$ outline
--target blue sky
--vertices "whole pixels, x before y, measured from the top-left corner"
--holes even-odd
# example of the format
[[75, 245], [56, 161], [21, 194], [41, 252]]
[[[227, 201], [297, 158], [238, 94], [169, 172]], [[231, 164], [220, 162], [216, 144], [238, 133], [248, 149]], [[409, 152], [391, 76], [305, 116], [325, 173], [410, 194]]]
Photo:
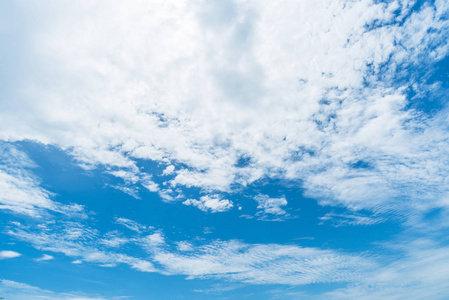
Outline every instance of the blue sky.
[[13, 0], [0, 3], [0, 296], [7, 300], [212, 299], [444, 299], [449, 293], [449, 245], [447, 236], [449, 209], [449, 137], [447, 95], [449, 84], [449, 5], [444, 1], [376, 1], [372, 0], [230, 1], [55, 1]]

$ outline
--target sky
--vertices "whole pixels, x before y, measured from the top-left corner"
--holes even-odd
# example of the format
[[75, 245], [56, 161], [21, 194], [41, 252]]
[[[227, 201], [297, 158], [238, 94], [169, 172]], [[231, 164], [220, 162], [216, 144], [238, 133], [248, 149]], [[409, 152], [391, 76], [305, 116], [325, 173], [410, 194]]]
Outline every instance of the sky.
[[235, 0], [96, 0], [11, 0], [0, 2], [0, 294], [5, 300], [234, 299], [446, 299], [449, 294], [449, 100], [449, 2], [442, 0], [299, 0], [295, 1]]

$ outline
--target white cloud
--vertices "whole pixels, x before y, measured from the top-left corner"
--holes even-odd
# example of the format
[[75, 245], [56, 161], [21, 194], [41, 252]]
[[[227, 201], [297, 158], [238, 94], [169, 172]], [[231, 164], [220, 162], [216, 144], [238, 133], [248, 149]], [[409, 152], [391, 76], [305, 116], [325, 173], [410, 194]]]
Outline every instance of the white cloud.
[[186, 251], [192, 251], [193, 249], [193, 247], [191, 243], [186, 241], [181, 241], [177, 243], [177, 248], [178, 250], [183, 252]]
[[121, 170], [117, 170], [119, 171], [110, 171], [109, 173], [115, 176], [123, 179], [128, 182], [135, 183], [139, 180], [138, 176], [135, 173], [127, 171]]
[[218, 278], [238, 282], [257, 284], [280, 284], [297, 285], [313, 283], [348, 281], [354, 280], [363, 273], [362, 268], [368, 270], [376, 265], [368, 258], [338, 253], [333, 251], [314, 248], [307, 248], [291, 245], [252, 245], [236, 241], [218, 242], [196, 247], [194, 252], [182, 253], [177, 253], [160, 250], [152, 252], [155, 261], [160, 265], [170, 274], [182, 274], [194, 278]]
[[115, 221], [115, 223], [122, 225], [129, 229], [139, 233], [148, 229], [147, 226], [143, 225], [140, 224], [132, 220], [125, 218], [116, 218]]
[[142, 239], [143, 244], [146, 246], [151, 248], [163, 245], [164, 243], [165, 245], [165, 240], [161, 233], [158, 232], [147, 236]]
[[8, 234], [20, 240], [28, 242], [34, 247], [40, 250], [64, 254], [65, 256], [76, 258], [73, 263], [77, 264], [83, 262], [87, 262], [97, 264], [101, 266], [110, 267], [120, 264], [125, 264], [136, 270], [144, 272], [155, 272], [156, 270], [149, 261], [113, 251], [108, 251], [100, 250], [97, 244], [97, 240], [104, 245], [115, 248], [115, 244], [107, 243], [103, 242], [110, 236], [106, 234], [102, 241], [98, 232], [80, 223], [72, 222], [62, 222], [55, 224], [51, 223], [41, 224], [33, 229], [28, 228], [21, 226], [17, 226], [7, 231]]
[[165, 168], [167, 169], [164, 169], [163, 174], [164, 175], [169, 175], [173, 173], [175, 169], [176, 168], [172, 165], [170, 165]]
[[[265, 177], [301, 182], [306, 194], [319, 200], [322, 205], [344, 206], [354, 211], [367, 209], [379, 216], [386, 212], [408, 217], [407, 227], [416, 229], [420, 213], [439, 207], [448, 208], [449, 182], [449, 134], [447, 128], [447, 107], [433, 115], [409, 108], [411, 101], [406, 90], [411, 87], [418, 93], [429, 88], [409, 74], [415, 70], [432, 69], [433, 64], [448, 55], [449, 3], [441, 0], [424, 4], [420, 10], [410, 11], [414, 1], [391, 1], [384, 3], [368, 0], [353, 1], [333, 0], [216, 2], [212, 3], [179, 1], [139, 1], [123, 4], [101, 0], [94, 3], [31, 0], [17, 3], [17, 16], [26, 15], [28, 22], [6, 37], [21, 37], [20, 49], [12, 48], [14, 70], [0, 70], [0, 77], [18, 79], [1, 90], [0, 119], [0, 139], [4, 141], [28, 140], [57, 146], [74, 156], [84, 168], [104, 165], [108, 173], [125, 180], [125, 184], [114, 187], [138, 198], [139, 183], [166, 201], [174, 201], [180, 197], [177, 186], [197, 188], [209, 196], [182, 201], [204, 211], [217, 212], [232, 209], [233, 203], [214, 194], [248, 186]], [[218, 242], [183, 253], [170, 252], [162, 234], [155, 233], [133, 241], [153, 252], [155, 261], [167, 272], [195, 277], [216, 277], [253, 283], [299, 284], [357, 279], [361, 267], [371, 268], [372, 260], [328, 250], [280, 245], [252, 245], [234, 241]], [[21, 227], [9, 233], [43, 250], [62, 253], [81, 262], [110, 266], [122, 263], [141, 271], [159, 272], [152, 262], [112, 251], [99, 251], [95, 240], [112, 249], [126, 242], [118, 237], [104, 236], [95, 230], [72, 224], [66, 228], [53, 228], [51, 232], [29, 232]], [[39, 218], [48, 211], [70, 215], [85, 215], [82, 206], [65, 206], [52, 200], [52, 195], [29, 170], [33, 165], [21, 151], [2, 147], [1, 156], [5, 166], [0, 169], [0, 209]], [[408, 252], [405, 260], [390, 265], [370, 281], [359, 280], [357, 286], [333, 293], [337, 297], [365, 295], [375, 283], [373, 298], [384, 298], [387, 292], [399, 294], [403, 287], [413, 287], [417, 296], [439, 297], [440, 288], [427, 295], [424, 288], [433, 284], [415, 274], [438, 274], [436, 287], [442, 287], [447, 274], [435, 266], [447, 265], [444, 246], [437, 245], [435, 250]], [[285, 216], [286, 199], [261, 196], [258, 208], [266, 214]], [[168, 165], [161, 175], [172, 175], [159, 185], [139, 164], [140, 159]], [[328, 215], [323, 218], [341, 219], [340, 224], [366, 224], [376, 221], [355, 215]], [[138, 233], [148, 229], [128, 219], [116, 219], [118, 223]], [[41, 7], [52, 7], [52, 19], [37, 14]], [[402, 284], [391, 286], [385, 278]], [[437, 228], [448, 227], [442, 220]]]
[[51, 200], [53, 194], [40, 186], [40, 182], [36, 176], [31, 172], [30, 168], [35, 167], [34, 162], [29, 159], [25, 153], [8, 144], [0, 143], [0, 209], [37, 218], [50, 211], [61, 213], [73, 217], [78, 217], [85, 218], [86, 214], [83, 206], [76, 204], [62, 204], [55, 201]]
[[[400, 257], [364, 277], [360, 278], [355, 284], [326, 293], [322, 296], [328, 299], [400, 299], [405, 297], [408, 299], [444, 299], [447, 295], [449, 291], [447, 284], [449, 273], [447, 266], [449, 265], [449, 252], [447, 247], [441, 247], [430, 241], [416, 239], [418, 240], [408, 241], [400, 246], [403, 252]], [[396, 243], [395, 248], [399, 247]]]
[[129, 242], [129, 239], [121, 236], [119, 232], [115, 231], [113, 232], [108, 232], [106, 235], [105, 233], [104, 237], [98, 242], [109, 247], [115, 247], [113, 248], [120, 247], [120, 246]]
[[258, 204], [257, 209], [261, 211], [257, 214], [268, 215], [281, 216], [285, 216], [288, 214], [287, 213], [282, 207], [287, 205], [288, 203], [284, 196], [283, 196], [279, 198], [272, 198], [267, 195], [259, 194], [254, 198], [257, 202]]
[[233, 207], [233, 203], [229, 200], [225, 199], [221, 199], [221, 197], [217, 195], [214, 195], [210, 196], [203, 196], [198, 200], [192, 199], [188, 199], [183, 202], [184, 205], [191, 205], [196, 207], [203, 211], [208, 212], [216, 213], [217, 212], [224, 212], [229, 210]]
[[36, 261], [45, 261], [52, 260], [55, 258], [51, 255], [45, 254], [41, 257], [36, 259]]
[[[232, 186], [246, 186], [265, 176], [300, 180], [309, 196], [329, 199], [328, 204], [344, 205], [357, 209], [391, 205], [391, 195], [417, 197], [424, 193], [426, 199], [439, 198], [448, 191], [446, 171], [440, 167], [448, 160], [447, 133], [436, 120], [427, 120], [406, 107], [405, 87], [396, 86], [394, 80], [397, 70], [422, 63], [429, 65], [447, 55], [448, 47], [445, 37], [449, 26], [444, 17], [449, 7], [443, 0], [407, 15], [410, 8], [407, 2], [374, 3], [369, 0], [353, 2], [327, 0], [319, 4], [312, 0], [296, 2], [242, 1], [238, 2], [190, 5], [183, 1], [150, 2], [140, 1], [126, 6], [99, 1], [86, 8], [83, 3], [46, 2], [56, 14], [54, 19], [35, 17], [22, 31], [29, 59], [26, 74], [17, 69], [21, 87], [11, 86], [7, 92], [13, 100], [2, 106], [0, 122], [2, 140], [33, 140], [56, 145], [68, 150], [84, 165], [104, 164], [131, 184], [141, 179], [137, 159], [180, 163], [175, 173], [170, 164], [162, 174], [177, 174], [169, 180], [172, 186], [198, 187], [208, 192], [230, 191]], [[34, 14], [41, 1], [18, 4], [18, 14]], [[371, 168], [359, 169], [353, 167], [358, 161], [371, 162]], [[145, 185], [150, 191], [158, 191], [159, 186], [152, 182]], [[167, 202], [177, 196], [160, 192]], [[241, 166], [236, 163], [244, 156], [248, 162]], [[123, 190], [135, 195], [127, 185]], [[159, 41], [156, 48], [150, 41]], [[109, 28], [98, 24], [112, 24]]]
[[382, 217], [374, 216], [368, 216], [360, 214], [352, 213], [339, 214], [332, 212], [327, 213], [327, 214], [320, 218], [321, 222], [320, 224], [326, 224], [324, 223], [329, 222], [336, 227], [348, 225], [359, 226], [364, 226], [373, 225], [385, 222], [387, 219]]
[[16, 258], [17, 257], [21, 256], [21, 254], [17, 252], [8, 250], [2, 250], [4, 251], [0, 251], [0, 259]]
[[18, 239], [29, 243], [37, 249], [63, 254], [76, 259], [72, 264], [91, 263], [106, 267], [114, 267], [120, 264], [125, 264], [136, 270], [144, 272], [155, 272], [167, 275], [183, 275], [189, 278], [206, 278], [225, 279], [230, 281], [257, 284], [278, 284], [297, 285], [322, 282], [343, 282], [355, 280], [376, 266], [375, 261], [367, 256], [341, 253], [337, 251], [291, 245], [267, 244], [249, 244], [234, 240], [203, 242], [197, 245], [198, 241], [185, 241], [175, 242], [166, 240], [160, 231], [144, 236], [139, 235], [129, 238], [128, 242], [139, 246], [148, 253], [145, 258], [133, 257], [119, 252], [115, 245], [102, 244], [107, 249], [99, 250], [97, 241], [102, 239], [96, 231], [73, 223], [56, 225], [51, 223], [45, 228], [16, 227], [9, 230], [8, 234]]
[[[8, 299], [21, 300], [33, 299], [52, 300], [104, 300], [107, 299], [102, 297], [96, 296], [89, 296], [78, 293], [71, 292], [65, 293], [58, 293], [51, 291], [42, 289], [28, 284], [5, 279], [0, 279], [0, 292], [3, 295], [8, 295]], [[111, 300], [116, 299], [123, 299], [121, 296], [117, 297], [110, 298]]]

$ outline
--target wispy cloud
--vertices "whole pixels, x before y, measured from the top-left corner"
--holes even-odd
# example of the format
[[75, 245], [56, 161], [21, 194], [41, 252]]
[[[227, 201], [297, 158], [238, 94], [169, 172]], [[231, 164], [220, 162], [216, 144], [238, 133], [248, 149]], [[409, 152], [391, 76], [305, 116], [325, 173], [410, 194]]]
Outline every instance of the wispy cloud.
[[322, 224], [329, 223], [336, 227], [348, 225], [357, 226], [364, 226], [373, 225], [385, 222], [387, 219], [383, 217], [375, 216], [371, 216], [363, 215], [359, 213], [349, 213], [339, 214], [332, 212], [327, 213], [327, 214], [320, 218]]
[[55, 258], [51, 255], [45, 254], [41, 257], [36, 259], [36, 261], [47, 261], [52, 260]]
[[[184, 275], [190, 278], [206, 278], [225, 279], [230, 281], [257, 284], [278, 284], [297, 285], [322, 282], [344, 282], [353, 280], [359, 277], [368, 270], [376, 266], [375, 261], [366, 256], [341, 253], [336, 251], [302, 247], [293, 245], [261, 244], [249, 244], [234, 240], [226, 241], [215, 241], [199, 245], [193, 241], [185, 241], [179, 242], [167, 241], [159, 231], [148, 235], [138, 235], [128, 239], [128, 242], [139, 246], [149, 254], [146, 258], [133, 257], [118, 252], [115, 245], [108, 243], [103, 243], [97, 232], [73, 223], [62, 226], [58, 226], [50, 231], [42, 230], [42, 226], [36, 229], [20, 227], [11, 229], [8, 233], [15, 238], [29, 243], [38, 249], [63, 254], [77, 259], [74, 263], [84, 262], [97, 264], [106, 267], [113, 267], [119, 264], [126, 264], [139, 271], [160, 273], [168, 275]], [[107, 249], [99, 250], [98, 239]]]
[[125, 218], [121, 218], [121, 217], [115, 219], [115, 223], [118, 224], [122, 225], [129, 229], [139, 233], [148, 229], [148, 227], [144, 225], [142, 225], [132, 220]]
[[[7, 295], [12, 299], [21, 300], [31, 299], [54, 300], [106, 300], [106, 298], [99, 296], [89, 296], [85, 294], [75, 293], [76, 292], [58, 293], [43, 289], [23, 283], [5, 279], [0, 279], [0, 293]], [[123, 299], [129, 297], [112, 297], [107, 299]]]
[[13, 146], [5, 143], [0, 143], [0, 209], [11, 211], [18, 214], [22, 214], [37, 218], [50, 211], [61, 213], [68, 216], [85, 218], [86, 214], [83, 206], [76, 204], [62, 204], [51, 199], [53, 194], [40, 186], [40, 181], [29, 168], [35, 166], [34, 162], [23, 152], [17, 149]]

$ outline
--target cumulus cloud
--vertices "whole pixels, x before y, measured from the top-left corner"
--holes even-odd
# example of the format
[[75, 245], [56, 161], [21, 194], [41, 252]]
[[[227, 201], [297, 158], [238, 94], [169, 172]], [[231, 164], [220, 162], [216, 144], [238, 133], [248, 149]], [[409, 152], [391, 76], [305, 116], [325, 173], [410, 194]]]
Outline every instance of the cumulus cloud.
[[19, 253], [14, 251], [6, 250], [2, 250], [4, 251], [0, 251], [0, 259], [6, 259], [19, 257], [22, 255]]
[[[441, 167], [447, 159], [447, 131], [436, 121], [410, 109], [407, 88], [419, 85], [424, 89], [425, 83], [394, 80], [414, 70], [406, 66], [432, 65], [446, 56], [448, 49], [445, 37], [449, 27], [445, 16], [449, 6], [443, 1], [436, 1], [434, 6], [426, 3], [413, 12], [408, 1], [375, 2], [368, 0], [354, 2], [326, 0], [318, 5], [313, 1], [290, 2], [246, 1], [193, 5], [183, 1], [152, 2], [138, 1], [131, 5], [111, 4], [100, 1], [85, 8], [83, 3], [48, 2], [56, 16], [50, 19], [37, 16], [22, 28], [28, 56], [35, 62], [26, 67], [35, 72], [16, 71], [21, 78], [20, 89], [14, 86], [7, 90], [10, 101], [2, 106], [0, 124], [2, 140], [29, 139], [56, 145], [69, 151], [84, 166], [105, 165], [115, 169], [112, 173], [132, 184], [139, 179], [138, 159], [177, 163], [176, 171], [171, 164], [161, 173], [172, 186], [197, 187], [207, 191], [230, 192], [234, 186], [246, 186], [263, 177], [278, 177], [303, 183], [306, 192], [328, 204], [344, 205], [356, 209], [375, 209], [394, 205], [390, 202], [406, 196], [414, 199], [424, 194], [427, 202], [447, 194], [446, 170]], [[26, 5], [18, 3], [18, 13], [31, 14], [42, 2], [32, 1]], [[161, 191], [161, 196], [170, 201], [177, 196]], [[158, 185], [151, 183], [146, 185], [150, 191], [158, 191]], [[130, 187], [119, 188], [137, 197]]]
[[[56, 146], [68, 153], [84, 168], [104, 167], [105, 172], [124, 181], [112, 187], [138, 198], [140, 186], [157, 193], [163, 201], [179, 202], [211, 213], [229, 211], [235, 205], [223, 195], [249, 188], [256, 182], [267, 178], [291, 181], [302, 187], [306, 196], [317, 199], [321, 205], [341, 206], [354, 212], [349, 214], [327, 213], [321, 220], [338, 226], [378, 224], [389, 213], [407, 217], [406, 227], [431, 232], [447, 228], [447, 221], [440, 220], [437, 229], [418, 223], [431, 209], [449, 209], [449, 132], [447, 128], [447, 106], [434, 113], [428, 113], [418, 105], [419, 97], [437, 86], [425, 81], [432, 67], [448, 55], [449, 4], [442, 0], [419, 3], [415, 1], [329, 0], [281, 1], [224, 1], [206, 2], [138, 0], [132, 3], [113, 3], [103, 0], [92, 3], [30, 0], [16, 3], [16, 14], [29, 22], [18, 27], [0, 26], [12, 30], [1, 39], [20, 37], [20, 43], [7, 41], [16, 55], [9, 60], [15, 70], [0, 69], [0, 78], [20, 79], [1, 88], [0, 119], [0, 140], [10, 142], [28, 140]], [[361, 266], [369, 271], [376, 266], [375, 259], [324, 249], [272, 244], [258, 245], [235, 241], [218, 241], [196, 246], [189, 242], [175, 243], [177, 251], [173, 251], [164, 235], [128, 219], [118, 218], [115, 222], [135, 232], [138, 236], [128, 240], [115, 232], [105, 234], [76, 222], [54, 226], [44, 222], [50, 231], [33, 231], [19, 226], [7, 233], [45, 251], [65, 254], [79, 262], [88, 262], [110, 267], [121, 263], [140, 271], [258, 283], [304, 284], [308, 283], [354, 281], [356, 285], [328, 294], [333, 297], [364, 297], [374, 284], [373, 298], [385, 298], [385, 291], [398, 294], [406, 287], [415, 287], [417, 296], [438, 297], [448, 272], [436, 270], [438, 265], [447, 265], [444, 244], [414, 252], [402, 249], [405, 258], [365, 277], [374, 279], [367, 281], [359, 280]], [[3, 143], [0, 150], [0, 209], [37, 218], [49, 213], [84, 216], [84, 207], [57, 203], [30, 170], [33, 164], [24, 153]], [[259, 216], [272, 215], [279, 218], [287, 215], [285, 197], [273, 198], [262, 194], [256, 197]], [[119, 253], [118, 246], [131, 242], [142, 247], [153, 256], [141, 258]], [[421, 272], [438, 274], [435, 295], [417, 287], [432, 286], [429, 280], [418, 277]], [[166, 168], [148, 175], [145, 165], [148, 160]], [[201, 198], [184, 197], [182, 189], [200, 190]], [[41, 6], [52, 7], [52, 18], [39, 14]], [[369, 218], [357, 212], [364, 210], [377, 217]]]
[[233, 203], [229, 200], [225, 199], [221, 199], [221, 197], [217, 195], [214, 195], [210, 196], [203, 196], [198, 200], [192, 199], [188, 199], [183, 202], [184, 205], [191, 205], [196, 207], [203, 211], [208, 212], [216, 213], [217, 212], [224, 212], [229, 210], [233, 207]]
[[257, 201], [258, 205], [256, 208], [260, 210], [258, 214], [261, 215], [285, 216], [287, 215], [287, 213], [282, 207], [287, 205], [288, 203], [284, 196], [283, 196], [279, 198], [272, 198], [267, 195], [260, 194], [253, 198]]

